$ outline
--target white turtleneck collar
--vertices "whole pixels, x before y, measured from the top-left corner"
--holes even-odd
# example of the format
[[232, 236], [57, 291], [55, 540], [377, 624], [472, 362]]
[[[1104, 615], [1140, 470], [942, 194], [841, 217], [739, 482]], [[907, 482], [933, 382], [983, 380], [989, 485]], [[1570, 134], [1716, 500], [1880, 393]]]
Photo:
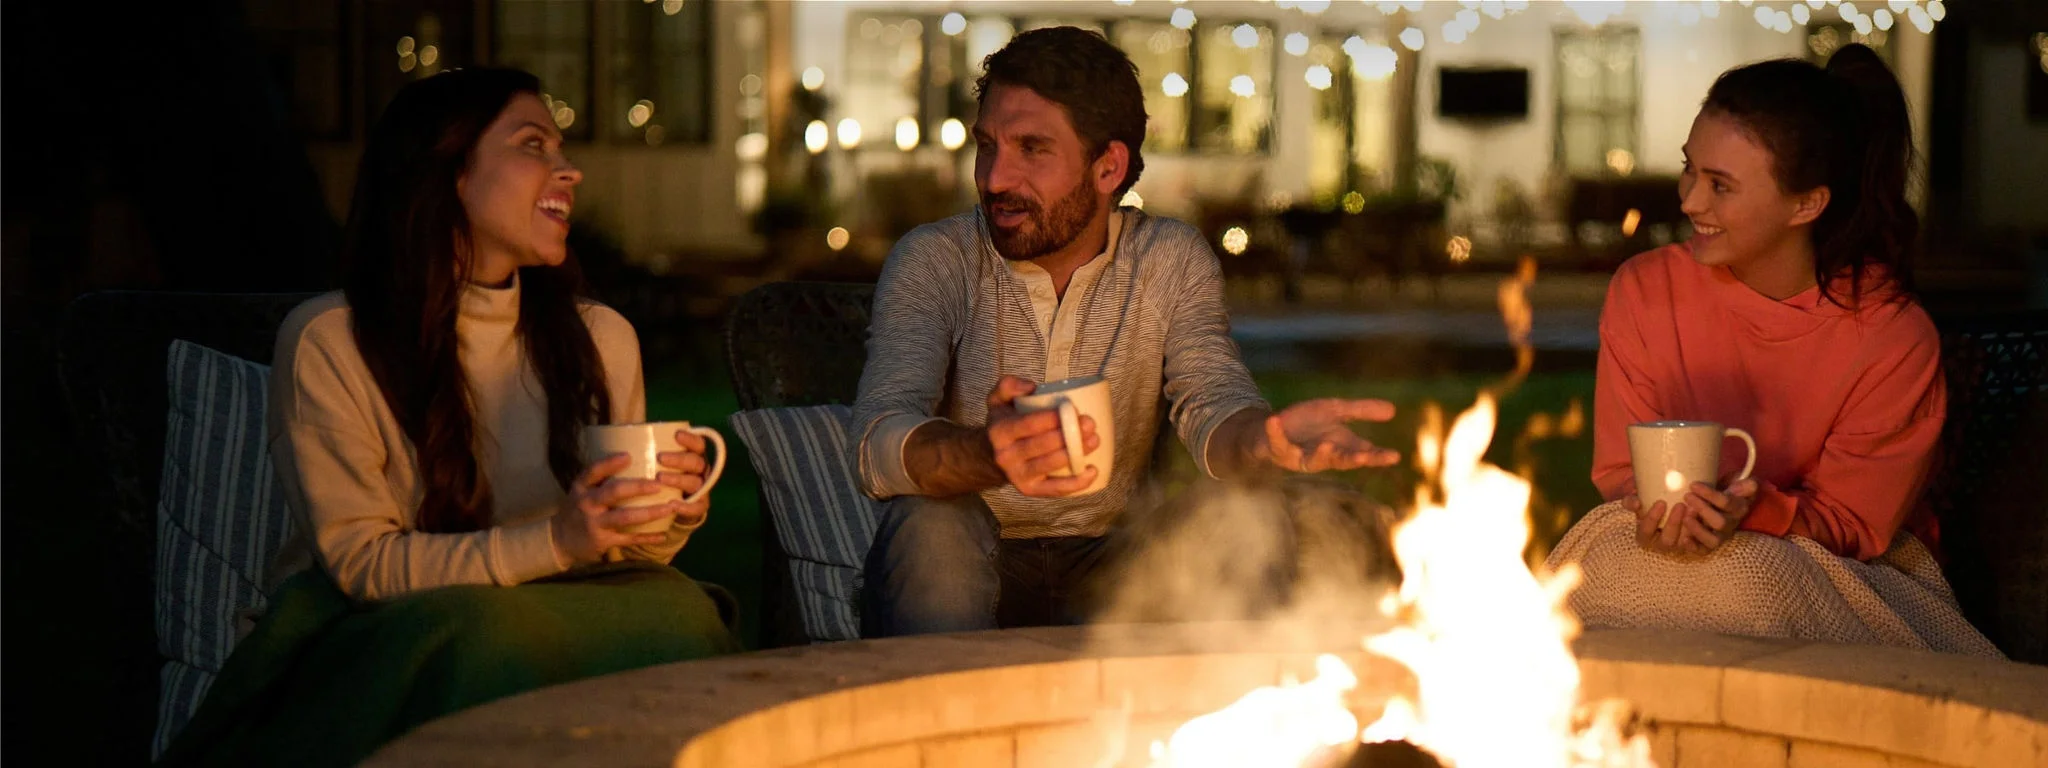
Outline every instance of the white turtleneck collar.
[[519, 274], [515, 269], [508, 287], [490, 287], [474, 283], [465, 285], [459, 306], [460, 320], [486, 324], [517, 323], [521, 290]]

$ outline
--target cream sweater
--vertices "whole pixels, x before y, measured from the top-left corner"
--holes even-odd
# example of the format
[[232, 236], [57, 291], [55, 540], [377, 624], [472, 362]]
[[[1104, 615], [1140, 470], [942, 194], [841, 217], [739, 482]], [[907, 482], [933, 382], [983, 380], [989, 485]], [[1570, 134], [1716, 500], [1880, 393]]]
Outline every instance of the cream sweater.
[[[315, 298], [295, 309], [280, 328], [271, 380], [267, 430], [273, 463], [298, 527], [273, 572], [278, 577], [306, 568], [317, 558], [347, 594], [359, 600], [380, 600], [449, 585], [513, 585], [559, 573], [569, 566], [554, 545], [550, 520], [565, 495], [546, 461], [546, 398], [515, 331], [520, 290], [516, 279], [509, 289], [466, 288], [457, 324], [461, 362], [470, 380], [481, 464], [494, 495], [493, 526], [476, 532], [446, 534], [417, 531], [417, 513], [424, 496], [414, 451], [356, 347], [347, 300], [338, 292]], [[616, 424], [644, 421], [645, 405], [637, 337], [629, 322], [609, 307], [586, 302], [582, 312], [603, 361]], [[676, 525], [663, 544], [611, 552], [606, 559], [669, 560], [682, 546], [691, 529]]]

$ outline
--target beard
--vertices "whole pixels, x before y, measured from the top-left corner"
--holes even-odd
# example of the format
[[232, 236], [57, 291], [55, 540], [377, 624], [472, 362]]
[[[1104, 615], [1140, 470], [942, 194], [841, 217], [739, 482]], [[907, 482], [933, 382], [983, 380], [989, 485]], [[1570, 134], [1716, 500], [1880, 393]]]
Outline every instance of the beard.
[[1071, 191], [1055, 202], [1049, 211], [1035, 201], [1013, 193], [983, 194], [982, 199], [984, 214], [996, 205], [1027, 210], [1026, 222], [1013, 228], [1000, 228], [990, 222], [989, 228], [991, 239], [999, 255], [1009, 261], [1030, 261], [1052, 253], [1073, 243], [1097, 213], [1099, 202], [1092, 187], [1083, 179], [1075, 184]]

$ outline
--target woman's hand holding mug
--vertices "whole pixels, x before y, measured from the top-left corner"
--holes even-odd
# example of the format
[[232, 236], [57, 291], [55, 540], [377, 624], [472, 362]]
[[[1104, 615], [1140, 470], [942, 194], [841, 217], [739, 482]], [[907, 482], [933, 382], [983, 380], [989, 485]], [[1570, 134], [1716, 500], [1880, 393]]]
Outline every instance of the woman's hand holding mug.
[[665, 485], [659, 481], [615, 476], [633, 464], [631, 455], [618, 453], [593, 463], [572, 483], [568, 496], [551, 520], [556, 550], [574, 566], [598, 561], [606, 551], [617, 547], [661, 544], [667, 532], [637, 533], [633, 531], [656, 521], [676, 517], [686, 506], [681, 500], [646, 506], [624, 506], [633, 500], [662, 492]]
[[[610, 548], [637, 545], [659, 545], [665, 543], [678, 525], [687, 531], [702, 525], [708, 514], [708, 494], [722, 474], [725, 461], [724, 440], [715, 430], [682, 422], [663, 423], [586, 426], [582, 438], [589, 466], [574, 484], [554, 523], [557, 550], [574, 564], [595, 562]], [[706, 459], [709, 449], [715, 449], [715, 459]]]

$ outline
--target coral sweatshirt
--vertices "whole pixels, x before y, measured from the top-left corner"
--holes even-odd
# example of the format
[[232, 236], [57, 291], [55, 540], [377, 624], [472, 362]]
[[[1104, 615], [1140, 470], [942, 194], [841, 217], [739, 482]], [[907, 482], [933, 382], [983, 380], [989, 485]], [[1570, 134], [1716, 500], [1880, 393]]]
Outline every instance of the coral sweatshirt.
[[[1759, 445], [1755, 471], [1761, 490], [1741, 529], [1772, 535], [1808, 537], [1840, 555], [1866, 561], [1882, 554], [1903, 525], [1935, 546], [1933, 521], [1917, 511], [1920, 492], [1929, 476], [1945, 416], [1945, 394], [1937, 331], [1927, 314], [1912, 301], [1900, 299], [1881, 273], [1866, 273], [1863, 297], [1851, 310], [1822, 298], [1818, 286], [1781, 302], [1755, 292], [1723, 267], [1706, 267], [1694, 261], [1689, 247], [1680, 243], [1641, 254], [1624, 263], [1611, 282], [1601, 318], [1595, 405], [1594, 482], [1608, 499], [1620, 498], [1634, 487], [1625, 427], [1636, 422], [1677, 419], [1713, 421], [1750, 431]], [[1732, 440], [1723, 448], [1722, 478], [1742, 469], [1743, 447]], [[1836, 297], [1849, 292], [1846, 279], [1832, 287]]]

